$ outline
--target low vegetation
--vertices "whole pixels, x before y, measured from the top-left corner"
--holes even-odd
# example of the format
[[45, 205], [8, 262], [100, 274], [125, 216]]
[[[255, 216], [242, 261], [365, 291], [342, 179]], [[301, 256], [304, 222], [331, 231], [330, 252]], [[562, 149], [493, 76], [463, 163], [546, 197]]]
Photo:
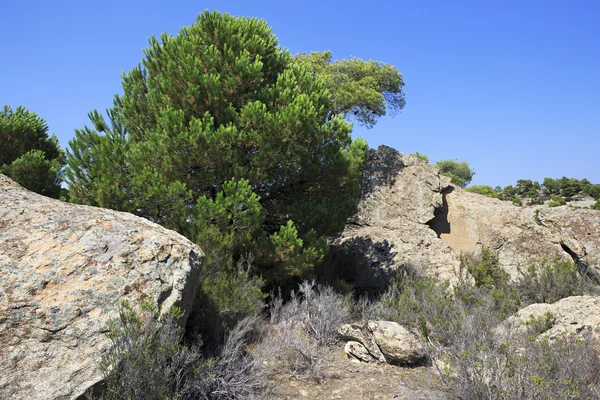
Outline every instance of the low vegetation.
[[561, 206], [567, 204], [567, 202], [588, 197], [596, 200], [596, 204], [591, 208], [600, 209], [598, 205], [600, 201], [600, 184], [593, 184], [585, 178], [580, 180], [573, 178], [563, 177], [559, 179], [545, 178], [542, 183], [535, 181], [524, 179], [517, 181], [516, 185], [510, 185], [503, 188], [498, 186], [494, 188], [484, 185], [478, 185], [467, 188], [468, 191], [484, 195], [488, 197], [511, 201], [517, 205], [538, 205], [547, 203], [548, 206], [553, 207]]
[[342, 324], [356, 320], [381, 319], [398, 322], [416, 333], [426, 341], [447, 395], [453, 399], [564, 399], [597, 398], [600, 393], [600, 362], [594, 349], [595, 341], [589, 336], [549, 340], [542, 335], [556, 323], [556, 316], [550, 312], [524, 322], [525, 330], [506, 324], [506, 319], [520, 308], [533, 303], [556, 301], [567, 296], [597, 293], [599, 288], [585, 277], [579, 276], [576, 264], [560, 261], [546, 261], [521, 271], [516, 283], [499, 267], [497, 255], [485, 248], [478, 258], [462, 258], [461, 279], [453, 286], [420, 274], [411, 266], [401, 269], [383, 294], [369, 298], [338, 294], [332, 287], [304, 280], [287, 296], [273, 293], [265, 311], [249, 312], [224, 334], [224, 343], [215, 350], [203, 346], [200, 336], [184, 338], [176, 323], [181, 314], [175, 311], [161, 317], [156, 309], [147, 305], [137, 314], [125, 303], [118, 319], [112, 322], [109, 337], [114, 345], [101, 364], [108, 383], [101, 397], [107, 399], [175, 398], [236, 399], [268, 396], [275, 377], [287, 374], [300, 379], [312, 379], [317, 383], [326, 378], [322, 367], [339, 341], [337, 330]]

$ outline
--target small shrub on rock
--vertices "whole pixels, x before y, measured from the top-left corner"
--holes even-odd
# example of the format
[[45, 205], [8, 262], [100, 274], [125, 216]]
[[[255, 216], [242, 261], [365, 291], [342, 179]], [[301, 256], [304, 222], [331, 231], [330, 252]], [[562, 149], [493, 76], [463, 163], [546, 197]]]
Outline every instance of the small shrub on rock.
[[533, 265], [524, 270], [519, 270], [520, 277], [515, 285], [519, 292], [524, 304], [543, 303], [551, 303], [570, 296], [582, 295], [586, 294], [597, 293], [597, 288], [590, 282], [580, 276], [578, 272], [578, 267], [573, 262], [567, 261], [545, 261], [538, 265]]

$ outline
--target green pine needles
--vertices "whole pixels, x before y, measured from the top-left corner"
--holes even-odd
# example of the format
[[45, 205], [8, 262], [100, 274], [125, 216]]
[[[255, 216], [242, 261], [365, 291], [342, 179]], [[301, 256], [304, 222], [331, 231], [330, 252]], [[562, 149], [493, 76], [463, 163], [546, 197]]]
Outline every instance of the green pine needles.
[[73, 201], [131, 212], [176, 230], [202, 246], [207, 253], [207, 266], [215, 260], [214, 268], [235, 270], [239, 259], [252, 257], [251, 275], [260, 276], [271, 286], [284, 284], [294, 278], [306, 275], [323, 256], [326, 246], [323, 236], [339, 232], [355, 209], [362, 163], [367, 146], [364, 140], [350, 138], [351, 126], [332, 105], [332, 97], [323, 79], [305, 63], [300, 62], [279, 46], [278, 40], [264, 20], [240, 18], [216, 12], [203, 12], [192, 26], [182, 28], [176, 36], [152, 37], [141, 64], [122, 76], [123, 95], [115, 97], [114, 106], [108, 113], [108, 121], [96, 111], [89, 114], [94, 127], [77, 130], [68, 153], [67, 179]]

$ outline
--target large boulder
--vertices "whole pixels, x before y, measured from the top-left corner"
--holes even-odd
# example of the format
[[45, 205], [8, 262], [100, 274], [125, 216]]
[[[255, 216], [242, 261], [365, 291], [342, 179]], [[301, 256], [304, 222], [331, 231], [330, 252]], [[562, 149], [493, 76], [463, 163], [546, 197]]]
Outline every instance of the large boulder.
[[439, 171], [418, 157], [411, 155], [405, 155], [385, 146], [381, 146], [377, 151], [370, 151], [361, 183], [361, 193], [357, 212], [349, 221], [344, 232], [332, 242], [361, 264], [355, 284], [359, 287], [371, 288], [386, 285], [386, 279], [400, 266], [413, 266], [430, 276], [455, 282], [460, 264], [458, 256], [448, 244], [438, 238], [436, 232], [427, 224], [435, 218], [435, 211], [443, 206], [443, 191], [450, 185], [450, 179], [440, 175]]
[[519, 276], [518, 270], [546, 259], [575, 260], [582, 271], [600, 278], [600, 211], [562, 207], [550, 208], [543, 206], [517, 206], [511, 203], [468, 192], [452, 185], [449, 178], [440, 175], [437, 169], [418, 157], [404, 154], [385, 146], [381, 146], [376, 150], [371, 150], [368, 155], [361, 184], [361, 191], [357, 213], [350, 219], [343, 233], [332, 242], [359, 264], [354, 283], [356, 287], [375, 288], [385, 286], [387, 277], [400, 267], [411, 266], [423, 274], [453, 283], [457, 281], [461, 255], [477, 257], [485, 246], [498, 254], [501, 266], [516, 280]]
[[0, 399], [73, 399], [83, 395], [86, 390], [99, 383], [102, 377], [98, 367], [101, 357], [110, 344], [106, 336], [107, 321], [117, 315], [120, 302], [125, 299], [136, 308], [144, 301], [155, 302], [165, 311], [175, 305], [184, 310], [183, 325], [191, 308], [197, 287], [203, 254], [199, 248], [180, 235], [146, 220], [129, 214], [99, 208], [69, 204], [27, 191], [0, 174], [0, 371]]

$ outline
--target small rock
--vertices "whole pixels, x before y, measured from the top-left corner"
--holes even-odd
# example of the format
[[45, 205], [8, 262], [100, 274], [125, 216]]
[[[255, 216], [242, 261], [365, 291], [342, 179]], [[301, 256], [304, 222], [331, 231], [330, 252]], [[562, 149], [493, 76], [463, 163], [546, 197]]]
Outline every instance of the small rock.
[[367, 325], [373, 336], [379, 348], [389, 364], [411, 365], [421, 363], [426, 359], [427, 355], [421, 343], [415, 335], [402, 326], [397, 323], [389, 321], [369, 321]]
[[366, 348], [361, 343], [354, 341], [350, 341], [346, 343], [344, 350], [349, 357], [353, 357], [361, 361], [366, 362], [370, 362], [374, 361], [374, 359]]

